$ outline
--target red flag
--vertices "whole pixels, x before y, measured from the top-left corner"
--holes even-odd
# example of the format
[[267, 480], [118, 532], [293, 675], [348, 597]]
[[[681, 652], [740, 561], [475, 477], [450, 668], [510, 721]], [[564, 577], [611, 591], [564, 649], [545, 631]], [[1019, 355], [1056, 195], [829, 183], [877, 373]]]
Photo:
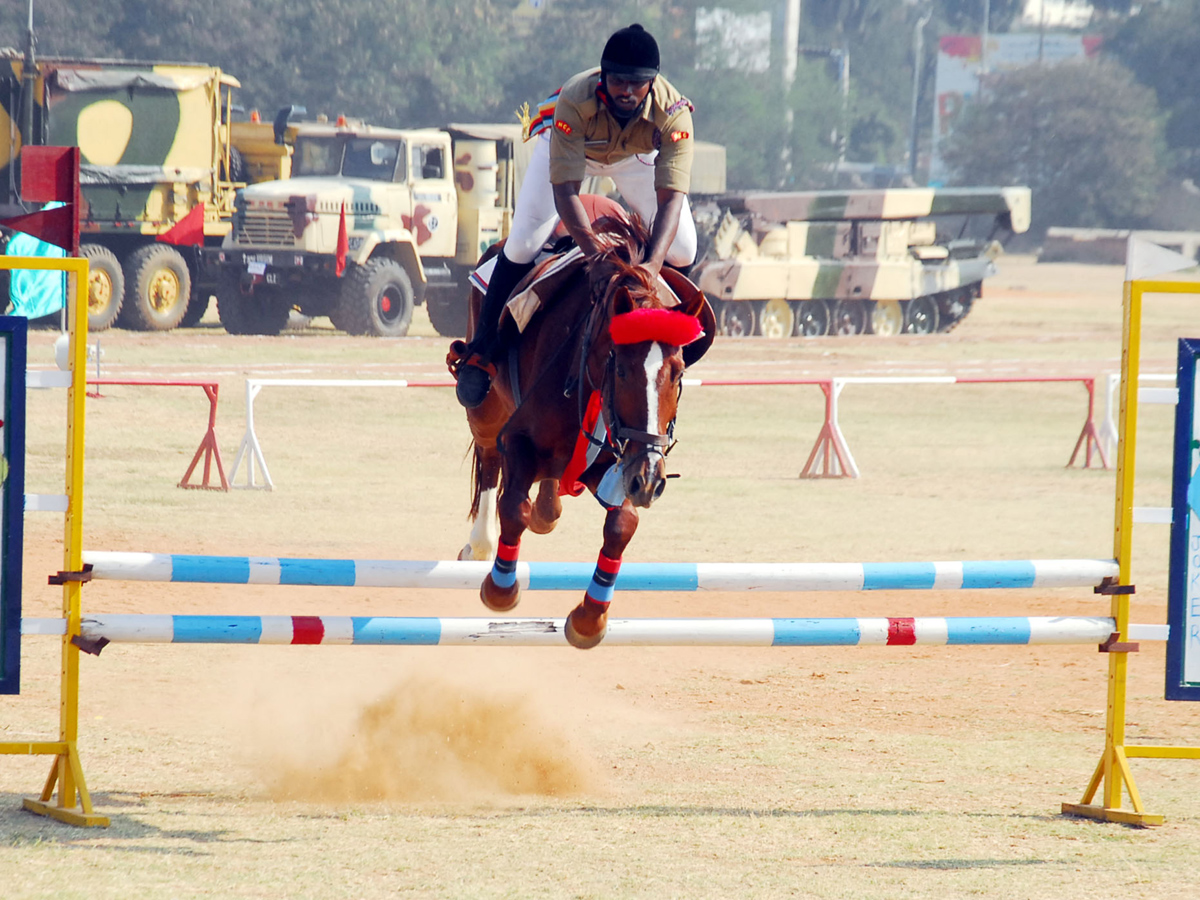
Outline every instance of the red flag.
[[157, 241], [180, 246], [198, 246], [204, 244], [204, 217], [205, 207], [203, 201], [191, 210], [180, 220], [166, 232], [155, 237]]
[[0, 220], [0, 225], [18, 231], [28, 234], [42, 241], [61, 247], [69, 254], [78, 253], [77, 236], [73, 245], [73, 229], [78, 229], [73, 205], [68, 205]]
[[345, 204], [343, 200], [340, 216], [336, 250], [336, 260], [335, 275], [340, 278], [344, 274], [346, 263], [346, 258], [348, 250], [348, 236], [346, 222]]

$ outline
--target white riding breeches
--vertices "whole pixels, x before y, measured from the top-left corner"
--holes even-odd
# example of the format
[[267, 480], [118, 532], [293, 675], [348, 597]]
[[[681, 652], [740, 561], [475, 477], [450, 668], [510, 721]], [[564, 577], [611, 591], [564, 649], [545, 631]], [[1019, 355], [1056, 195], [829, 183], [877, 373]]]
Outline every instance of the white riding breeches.
[[[512, 227], [505, 244], [504, 255], [516, 263], [530, 263], [552, 234], [559, 221], [549, 175], [549, 158], [550, 136], [548, 130], [534, 138], [536, 142], [517, 200], [513, 216]], [[657, 212], [657, 197], [654, 182], [656, 152], [627, 158], [615, 164], [607, 165], [587, 160], [586, 175], [608, 177], [614, 182], [624, 201], [650, 229]], [[667, 252], [666, 262], [676, 267], [684, 267], [694, 262], [697, 246], [696, 227], [685, 195], [676, 234]]]

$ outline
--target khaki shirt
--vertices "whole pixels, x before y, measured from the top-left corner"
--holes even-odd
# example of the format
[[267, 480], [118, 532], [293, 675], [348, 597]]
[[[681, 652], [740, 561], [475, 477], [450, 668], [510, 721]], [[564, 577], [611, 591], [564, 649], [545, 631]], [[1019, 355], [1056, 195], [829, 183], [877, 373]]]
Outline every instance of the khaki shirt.
[[631, 120], [623, 129], [596, 93], [601, 71], [597, 68], [576, 75], [562, 87], [555, 108], [550, 150], [550, 179], [553, 184], [582, 181], [585, 176], [587, 159], [604, 164], [616, 163], [635, 155], [659, 151], [655, 163], [655, 188], [673, 190], [685, 193], [689, 190], [694, 144], [691, 103], [661, 76], [656, 78], [640, 114]]

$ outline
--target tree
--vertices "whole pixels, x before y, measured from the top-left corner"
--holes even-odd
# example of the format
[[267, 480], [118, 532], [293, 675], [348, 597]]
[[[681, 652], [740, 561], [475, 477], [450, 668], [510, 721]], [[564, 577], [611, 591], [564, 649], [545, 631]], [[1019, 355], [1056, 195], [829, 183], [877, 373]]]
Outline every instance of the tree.
[[1051, 225], [1095, 227], [1136, 227], [1151, 210], [1162, 175], [1160, 130], [1153, 92], [1135, 82], [1129, 70], [1113, 62], [1068, 61], [1052, 66], [1035, 65], [998, 75], [989, 80], [982, 97], [969, 106], [944, 146], [943, 157], [959, 185], [1028, 185], [1033, 189], [1034, 235]]
[[1200, 183], [1200, 69], [1194, 63], [1200, 53], [1200, 0], [1178, 0], [1172, 3], [1149, 6], [1138, 15], [1127, 19], [1104, 44], [1105, 51], [1118, 59], [1132, 70], [1140, 82], [1149, 86], [1156, 92], [1159, 104], [1166, 115], [1165, 138], [1172, 157], [1172, 169], [1179, 175]]

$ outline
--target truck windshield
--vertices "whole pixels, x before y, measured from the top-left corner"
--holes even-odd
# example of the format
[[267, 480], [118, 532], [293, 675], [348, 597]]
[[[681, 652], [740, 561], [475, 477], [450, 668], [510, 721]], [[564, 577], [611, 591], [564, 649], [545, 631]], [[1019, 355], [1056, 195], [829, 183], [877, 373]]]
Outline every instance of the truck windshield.
[[296, 141], [293, 165], [293, 176], [342, 176], [390, 182], [394, 179], [397, 161], [404, 159], [400, 141], [338, 136], [334, 137], [302, 137]]

